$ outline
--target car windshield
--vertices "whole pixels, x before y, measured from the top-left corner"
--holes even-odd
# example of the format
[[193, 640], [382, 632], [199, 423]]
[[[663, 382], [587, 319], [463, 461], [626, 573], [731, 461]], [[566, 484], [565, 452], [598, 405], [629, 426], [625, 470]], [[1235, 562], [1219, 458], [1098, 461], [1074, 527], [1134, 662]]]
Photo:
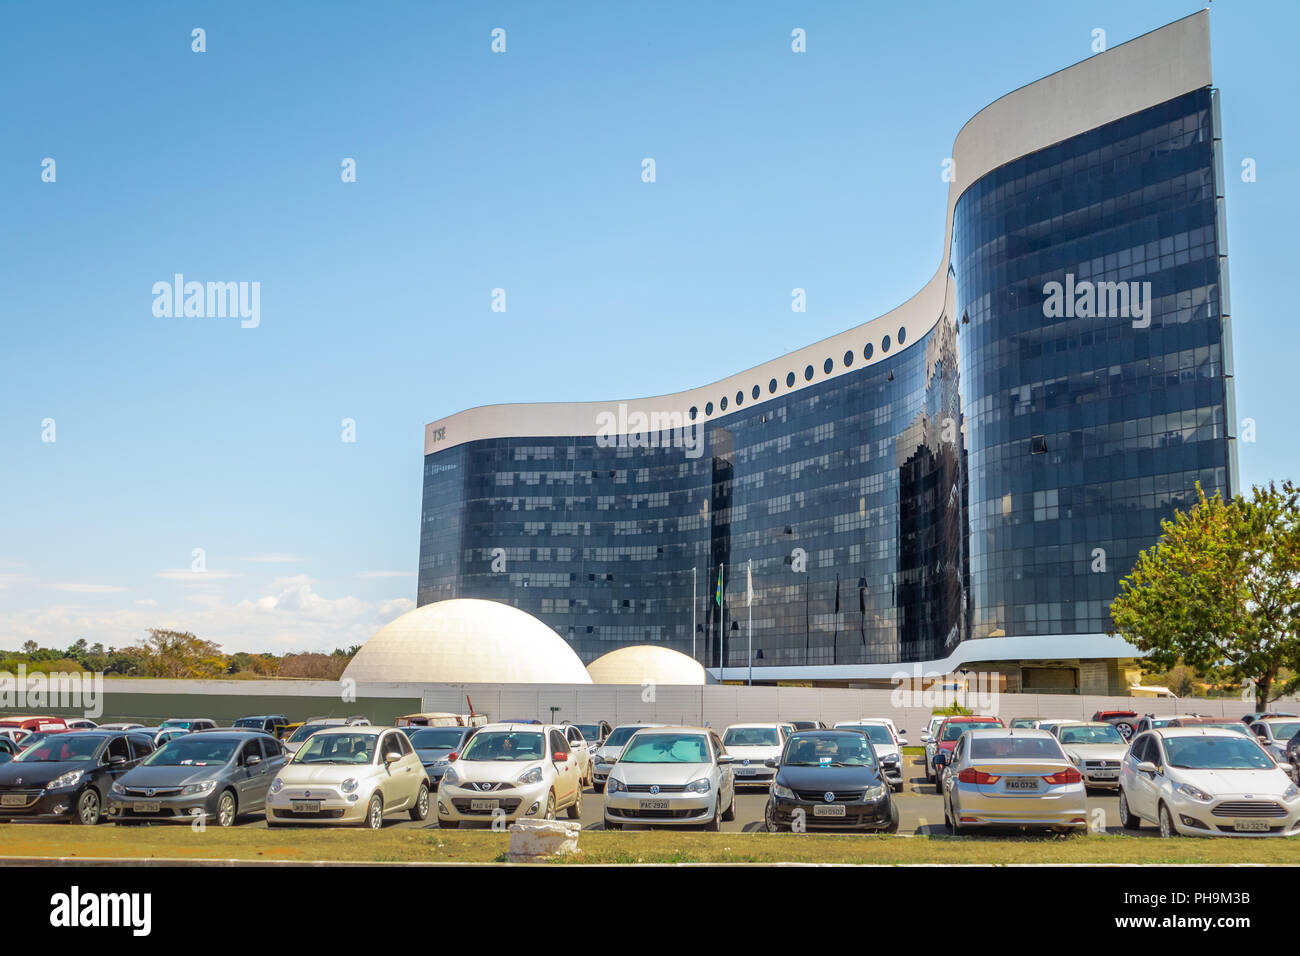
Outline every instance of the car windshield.
[[525, 761], [542, 759], [545, 753], [545, 734], [535, 731], [478, 731], [460, 758], [464, 761]]
[[27, 748], [15, 758], [15, 762], [35, 763], [40, 762], [76, 762], [93, 760], [105, 739], [98, 736], [81, 736], [73, 734], [51, 734], [46, 738]]
[[724, 747], [764, 746], [769, 747], [775, 747], [779, 745], [779, 734], [776, 727], [732, 727], [727, 730], [723, 738]]
[[1113, 725], [1107, 724], [1098, 726], [1062, 726], [1059, 731], [1059, 739], [1062, 744], [1113, 744], [1123, 746], [1125, 742], [1119, 732]]
[[1251, 732], [1248, 726], [1240, 722], [1225, 721], [1220, 723], [1187, 723], [1183, 726], [1199, 727], [1209, 729], [1216, 729], [1229, 730], [1244, 736], [1250, 736]]
[[1300, 721], [1275, 721], [1268, 721], [1266, 725], [1271, 729], [1274, 739], [1288, 741], [1300, 731]]
[[326, 733], [318, 732], [310, 737], [299, 749], [294, 759], [294, 763], [331, 764], [367, 764], [373, 761], [378, 738], [376, 734], [352, 733]]
[[201, 734], [177, 736], [143, 760], [143, 765], [154, 766], [208, 766], [223, 765], [229, 761], [239, 742], [234, 740]]
[[967, 730], [1000, 727], [999, 723], [991, 722], [963, 722], [961, 723], [947, 723], [944, 727], [941, 737], [942, 741], [954, 741], [960, 738]]
[[1024, 737], [1006, 736], [982, 737], [976, 736], [970, 742], [970, 755], [972, 759], [1032, 759], [1039, 758], [1063, 760], [1064, 756], [1057, 742], [1052, 737]]
[[872, 767], [876, 765], [874, 749], [869, 740], [860, 733], [850, 732], [836, 735], [802, 738], [792, 738], [787, 744], [782, 760], [783, 766], [861, 766]]
[[320, 723], [310, 723], [303, 725], [296, 730], [289, 739], [290, 742], [298, 743], [304, 741], [313, 734], [321, 730], [326, 728], [327, 725]]
[[599, 739], [599, 729], [598, 725], [573, 725], [578, 728], [584, 739], [590, 741], [594, 741]]
[[614, 729], [605, 740], [605, 746], [620, 747], [626, 744], [632, 735], [643, 728], [638, 726], [628, 726]]
[[893, 746], [894, 741], [887, 727], [877, 724], [853, 724], [845, 725], [845, 729], [851, 729], [865, 735], [874, 744]]
[[263, 727], [264, 721], [259, 718], [242, 718], [234, 722], [233, 726], [237, 728], [254, 728], [259, 729]]
[[1019, 729], [1032, 728], [1038, 718], [1016, 718], [1011, 721], [1009, 726], [1014, 729]]
[[19, 740], [19, 746], [25, 749], [32, 747], [54, 735], [50, 733], [42, 732], [37, 732], [26, 735]]
[[653, 763], [657, 764], [680, 763], [711, 763], [706, 737], [699, 734], [641, 732], [628, 744], [621, 757], [621, 763]]
[[1269, 769], [1276, 766], [1272, 759], [1252, 740], [1246, 737], [1200, 736], [1166, 738], [1164, 742], [1166, 757], [1170, 766], [1183, 769]]
[[173, 728], [188, 729], [193, 725], [194, 721], [181, 719], [165, 720], [160, 726], [160, 729], [169, 729]]
[[457, 728], [430, 728], [432, 729], [407, 730], [408, 737], [415, 748], [425, 750], [455, 750], [460, 744], [463, 731]]

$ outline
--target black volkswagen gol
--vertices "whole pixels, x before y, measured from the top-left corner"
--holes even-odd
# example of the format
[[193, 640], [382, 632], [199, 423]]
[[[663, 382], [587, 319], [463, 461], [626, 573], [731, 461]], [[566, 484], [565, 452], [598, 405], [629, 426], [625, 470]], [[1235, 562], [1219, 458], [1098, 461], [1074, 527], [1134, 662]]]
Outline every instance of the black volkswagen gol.
[[899, 816], [870, 740], [860, 732], [840, 730], [815, 730], [795, 733], [788, 738], [780, 759], [769, 759], [766, 764], [777, 769], [765, 812], [766, 829], [773, 832], [796, 829], [873, 830], [894, 833], [899, 827]]
[[0, 822], [21, 819], [66, 819], [89, 825], [101, 822], [108, 793], [115, 779], [133, 767], [154, 749], [150, 737], [131, 732], [91, 730], [52, 734], [25, 749], [11, 761], [0, 766]]

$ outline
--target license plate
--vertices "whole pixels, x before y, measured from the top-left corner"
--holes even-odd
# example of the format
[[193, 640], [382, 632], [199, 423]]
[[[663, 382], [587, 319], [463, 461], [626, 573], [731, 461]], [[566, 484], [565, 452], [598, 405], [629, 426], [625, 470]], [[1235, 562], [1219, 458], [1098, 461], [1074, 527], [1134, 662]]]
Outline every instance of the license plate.
[[161, 810], [161, 801], [135, 801], [132, 805], [133, 812], [146, 813], [156, 813]]
[[739, 768], [736, 773], [741, 776], [750, 776], [754, 775], [758, 771], [754, 768]]
[[489, 811], [499, 809], [499, 800], [493, 799], [471, 799], [469, 808], [473, 811]]
[[1015, 778], [1009, 776], [1006, 780], [1006, 789], [1009, 791], [1036, 791], [1040, 789], [1039, 784], [1039, 779], [1035, 777]]
[[843, 806], [827, 805], [815, 805], [813, 809], [813, 815], [816, 817], [846, 817], [846, 808]]
[[1097, 779], [1117, 779], [1118, 775], [1118, 771], [1090, 771], [1091, 776]]
[[26, 796], [19, 794], [7, 794], [0, 797], [0, 806], [24, 806], [27, 802]]
[[293, 800], [291, 804], [293, 812], [304, 813], [316, 813], [321, 810], [321, 801]]
[[643, 810], [667, 810], [669, 805], [667, 800], [659, 799], [661, 800], [639, 800], [639, 808]]
[[1234, 829], [1239, 832], [1267, 832], [1271, 826], [1268, 820], [1234, 820]]

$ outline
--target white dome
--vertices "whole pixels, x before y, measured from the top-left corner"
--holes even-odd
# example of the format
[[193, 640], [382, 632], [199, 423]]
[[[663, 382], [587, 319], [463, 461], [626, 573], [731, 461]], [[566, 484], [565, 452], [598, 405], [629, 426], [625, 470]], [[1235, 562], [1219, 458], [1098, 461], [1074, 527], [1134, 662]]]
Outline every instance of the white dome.
[[705, 671], [703, 666], [689, 656], [663, 646], [649, 645], [633, 645], [610, 651], [587, 666], [592, 682], [600, 684], [643, 684], [647, 682], [659, 685], [700, 685], [705, 683]]
[[561, 637], [532, 615], [506, 604], [479, 599], [452, 599], [421, 606], [391, 621], [364, 644], [341, 675], [359, 682], [470, 683], [557, 683], [588, 684], [592, 681], [577, 655]]

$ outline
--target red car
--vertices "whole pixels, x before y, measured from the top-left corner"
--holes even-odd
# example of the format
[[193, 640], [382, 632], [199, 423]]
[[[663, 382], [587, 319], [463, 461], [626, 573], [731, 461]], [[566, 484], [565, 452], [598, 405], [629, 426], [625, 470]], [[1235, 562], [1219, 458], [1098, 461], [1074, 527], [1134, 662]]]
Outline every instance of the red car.
[[1130, 710], [1097, 711], [1092, 717], [1092, 721], [1110, 723], [1117, 729], [1126, 741], [1132, 738], [1139, 717], [1138, 713]]
[[937, 729], [934, 739], [934, 751], [932, 755], [927, 751], [927, 779], [930, 775], [932, 766], [936, 793], [942, 794], [942, 774], [943, 766], [950, 758], [958, 740], [967, 730], [981, 728], [1001, 728], [1005, 726], [1001, 720], [995, 717], [981, 716], [954, 716], [946, 719]]
[[14, 716], [0, 718], [0, 729], [20, 729], [28, 732], [43, 731], [69, 728], [64, 718], [56, 716]]

